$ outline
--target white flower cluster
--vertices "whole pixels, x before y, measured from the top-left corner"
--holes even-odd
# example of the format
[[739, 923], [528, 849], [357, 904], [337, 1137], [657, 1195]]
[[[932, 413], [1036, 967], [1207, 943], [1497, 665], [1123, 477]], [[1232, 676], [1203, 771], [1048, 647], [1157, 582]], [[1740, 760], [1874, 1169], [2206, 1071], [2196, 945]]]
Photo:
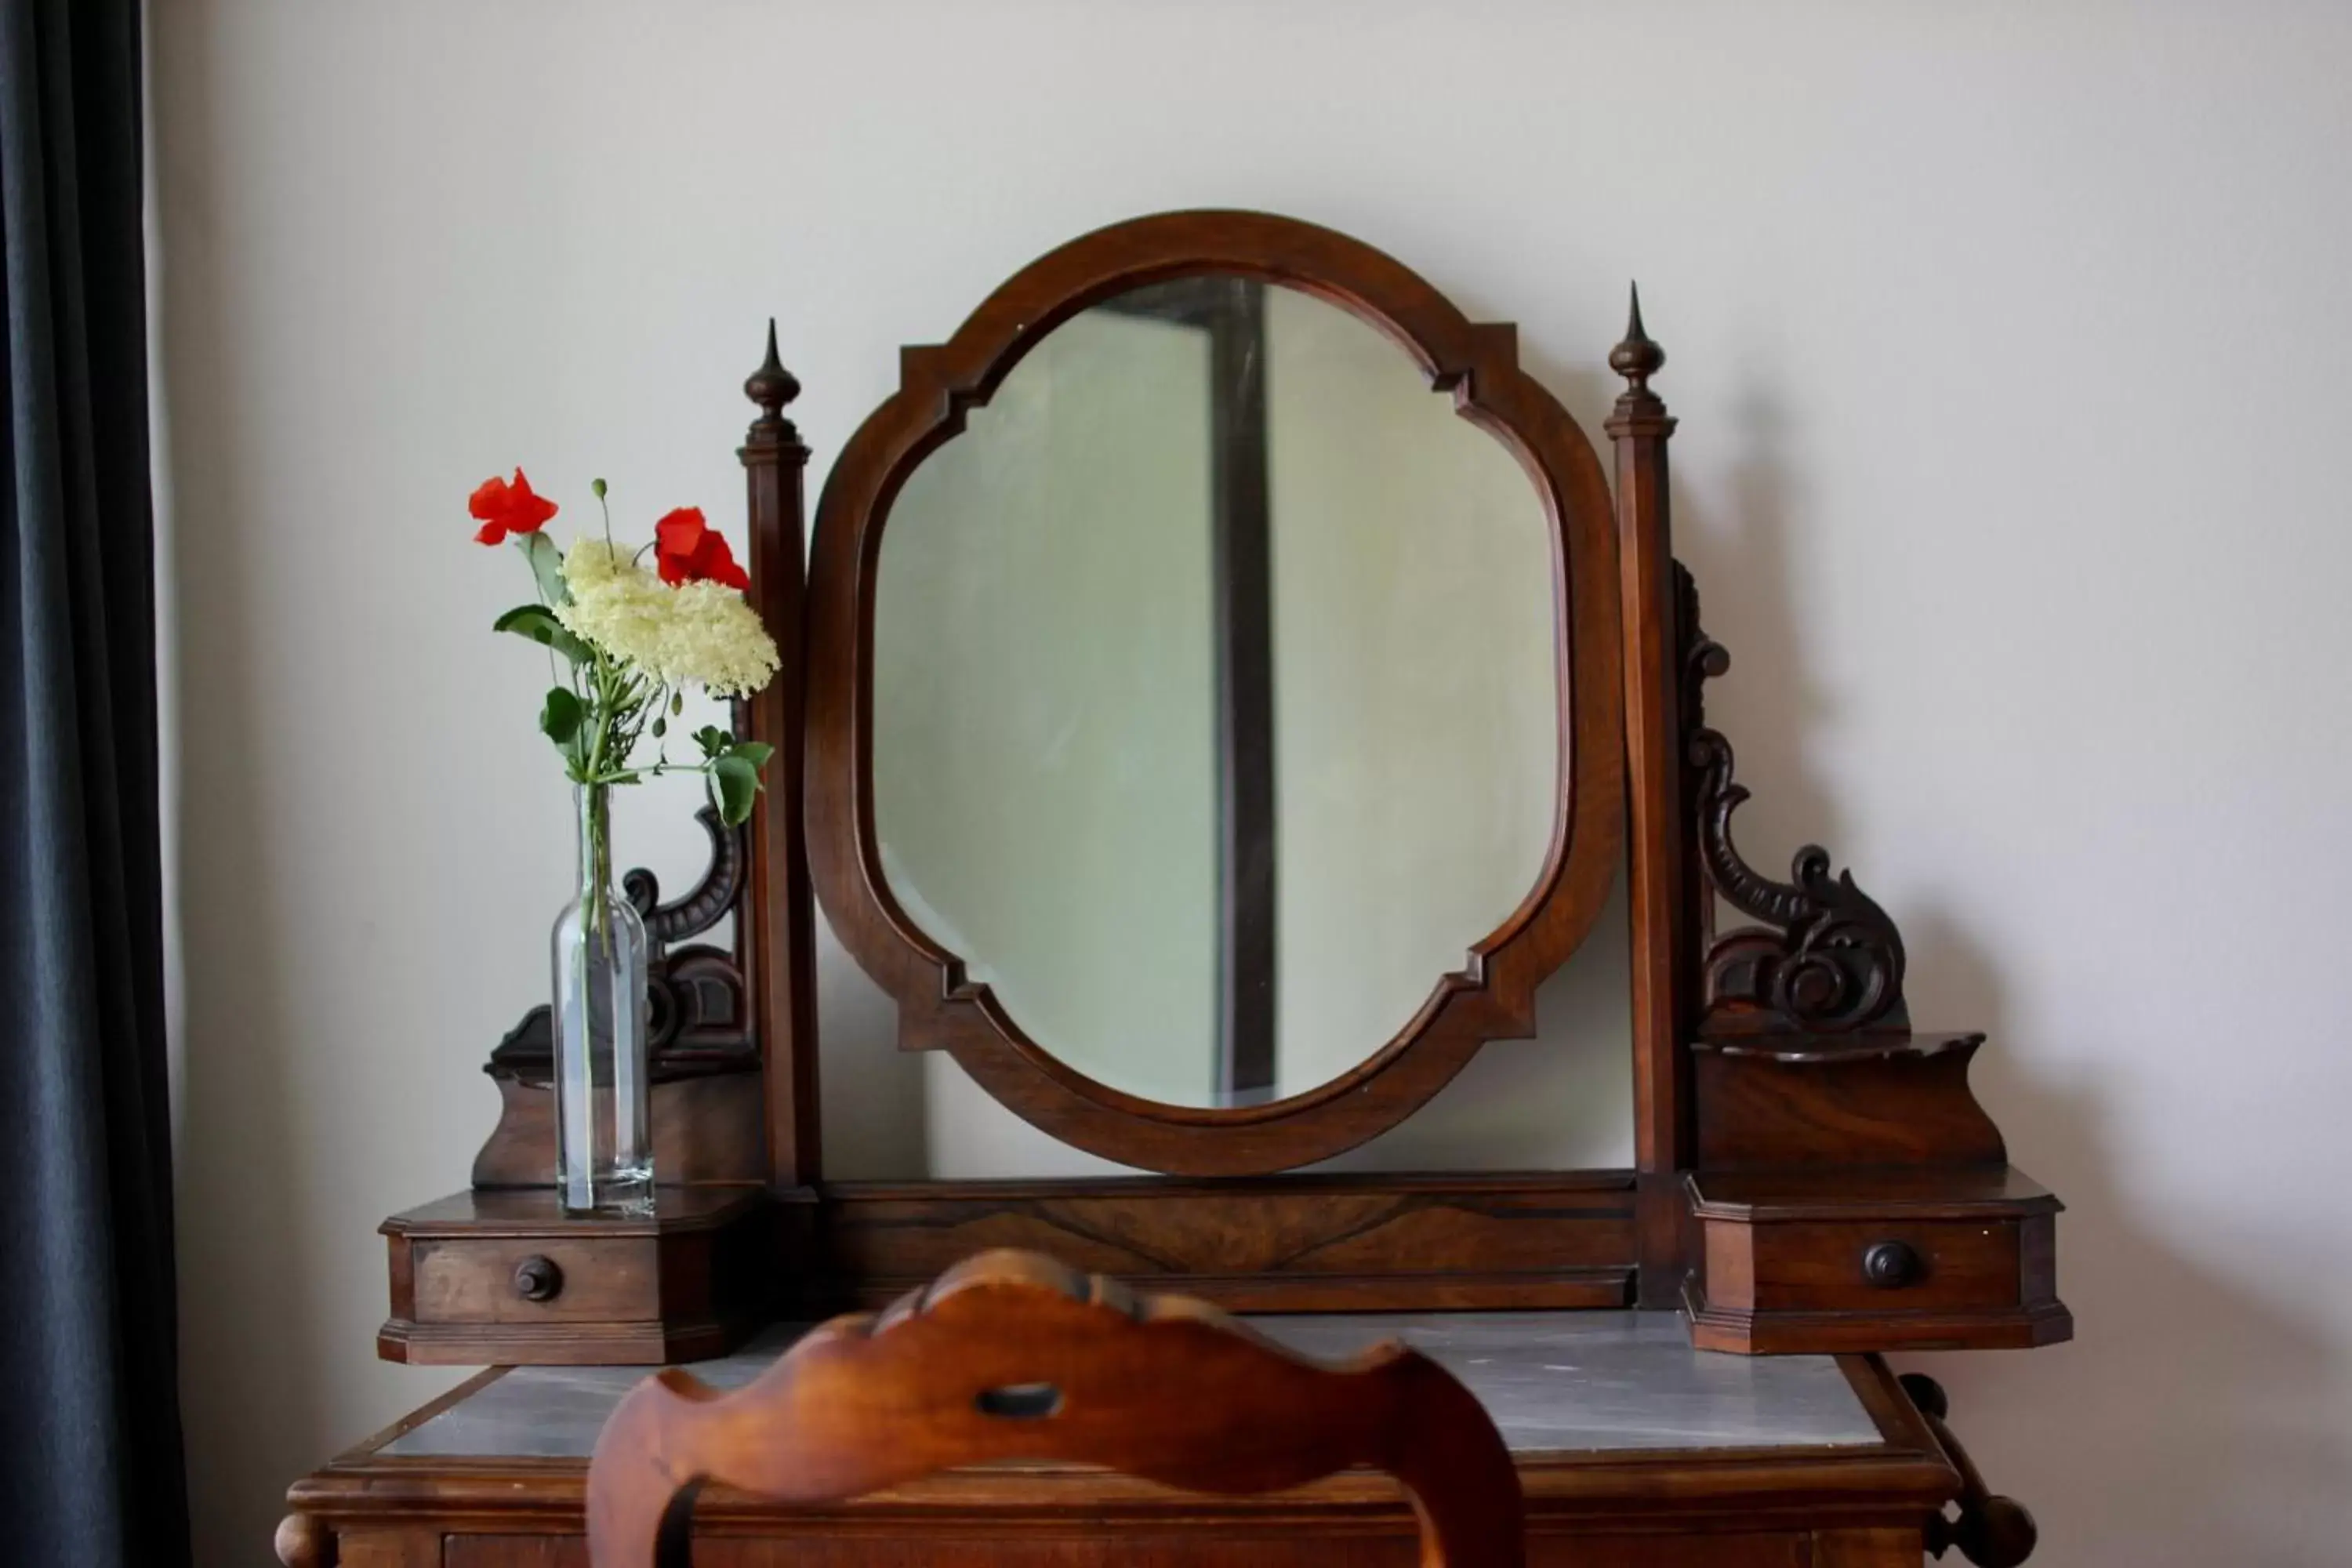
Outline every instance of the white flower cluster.
[[583, 538], [574, 543], [563, 561], [563, 577], [572, 599], [554, 611], [564, 626], [612, 658], [648, 674], [672, 689], [697, 682], [719, 698], [748, 694], [763, 687], [780, 667], [778, 649], [740, 593], [714, 582], [687, 582], [673, 588], [602, 538]]

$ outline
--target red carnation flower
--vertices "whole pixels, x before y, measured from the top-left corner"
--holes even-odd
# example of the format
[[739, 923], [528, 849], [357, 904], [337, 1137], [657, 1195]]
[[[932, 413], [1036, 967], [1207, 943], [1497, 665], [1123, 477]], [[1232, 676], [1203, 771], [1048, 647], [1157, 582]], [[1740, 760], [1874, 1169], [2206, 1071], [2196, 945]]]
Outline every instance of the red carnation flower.
[[723, 535], [709, 528], [700, 509], [680, 508], [667, 514], [655, 525], [656, 565], [661, 580], [674, 586], [691, 581], [711, 581], [740, 591], [749, 591], [748, 574], [736, 562]]
[[534, 493], [519, 466], [514, 471], [512, 483], [494, 476], [482, 483], [469, 497], [469, 513], [484, 524], [475, 536], [478, 542], [490, 546], [503, 542], [509, 536], [535, 533], [558, 513], [557, 504]]

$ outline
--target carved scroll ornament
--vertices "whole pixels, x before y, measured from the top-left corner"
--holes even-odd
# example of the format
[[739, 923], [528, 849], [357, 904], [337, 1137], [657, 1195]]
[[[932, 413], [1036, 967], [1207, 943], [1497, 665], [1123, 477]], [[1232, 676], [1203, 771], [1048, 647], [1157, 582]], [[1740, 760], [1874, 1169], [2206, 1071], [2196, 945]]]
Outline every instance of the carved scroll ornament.
[[1883, 908], [1855, 884], [1850, 871], [1832, 871], [1832, 857], [1822, 846], [1809, 844], [1797, 850], [1785, 883], [1759, 872], [1746, 861], [1731, 837], [1732, 815], [1751, 793], [1734, 780], [1734, 751], [1725, 735], [1703, 723], [1703, 683], [1729, 669], [1729, 653], [1701, 629], [1696, 585], [1686, 569], [1675, 563], [1682, 680], [1681, 695], [1696, 850], [1707, 882], [1725, 901], [1761, 924], [1733, 930], [1710, 942], [1704, 965], [1702, 1033], [1843, 1033], [1909, 1027], [1902, 986], [1906, 958], [1899, 931]]

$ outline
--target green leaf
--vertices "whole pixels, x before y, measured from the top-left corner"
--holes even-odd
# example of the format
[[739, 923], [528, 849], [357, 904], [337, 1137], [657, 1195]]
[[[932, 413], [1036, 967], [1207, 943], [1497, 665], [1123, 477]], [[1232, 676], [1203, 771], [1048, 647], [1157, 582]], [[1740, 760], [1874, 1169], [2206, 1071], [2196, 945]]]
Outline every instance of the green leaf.
[[732, 738], [728, 732], [714, 726], [706, 725], [696, 731], [693, 737], [706, 757], [715, 759], [726, 751]]
[[524, 605], [504, 613], [493, 624], [494, 631], [513, 633], [553, 649], [576, 665], [591, 662], [593, 655], [585, 644], [562, 626], [551, 610], [541, 605]]
[[764, 766], [773, 754], [774, 747], [769, 743], [754, 742], [737, 742], [729, 748], [727, 755], [742, 758], [755, 769]]
[[674, 717], [681, 715], [684, 708], [683, 690], [673, 691], [669, 705], [669, 714]]
[[555, 542], [543, 532], [534, 532], [520, 537], [518, 542], [530, 563], [543, 600], [550, 605], [567, 604], [572, 600], [562, 570], [562, 554]]
[[542, 732], [560, 748], [570, 748], [578, 736], [583, 716], [583, 708], [578, 697], [570, 689], [556, 687], [550, 689], [544, 700], [539, 722]]
[[749, 820], [759, 786], [756, 770], [750, 763], [738, 756], [729, 754], [719, 757], [711, 765], [710, 772], [723, 822], [730, 826], [738, 826]]
[[657, 715], [652, 721], [650, 727], [651, 733], [657, 741], [666, 735], [667, 727], [666, 718]]

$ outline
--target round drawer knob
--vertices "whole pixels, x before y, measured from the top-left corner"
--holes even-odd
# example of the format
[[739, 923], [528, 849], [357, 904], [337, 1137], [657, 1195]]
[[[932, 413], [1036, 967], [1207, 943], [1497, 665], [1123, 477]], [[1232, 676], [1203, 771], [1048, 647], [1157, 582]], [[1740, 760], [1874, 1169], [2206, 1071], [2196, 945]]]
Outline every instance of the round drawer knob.
[[539, 1302], [551, 1300], [559, 1294], [562, 1285], [562, 1270], [551, 1259], [540, 1254], [525, 1258], [516, 1268], [513, 1276], [513, 1286], [518, 1296], [526, 1300]]
[[1871, 1245], [1863, 1255], [1862, 1264], [1864, 1275], [1871, 1285], [1883, 1289], [1898, 1289], [1916, 1283], [1924, 1275], [1923, 1260], [1913, 1247], [1902, 1241], [1885, 1241]]

